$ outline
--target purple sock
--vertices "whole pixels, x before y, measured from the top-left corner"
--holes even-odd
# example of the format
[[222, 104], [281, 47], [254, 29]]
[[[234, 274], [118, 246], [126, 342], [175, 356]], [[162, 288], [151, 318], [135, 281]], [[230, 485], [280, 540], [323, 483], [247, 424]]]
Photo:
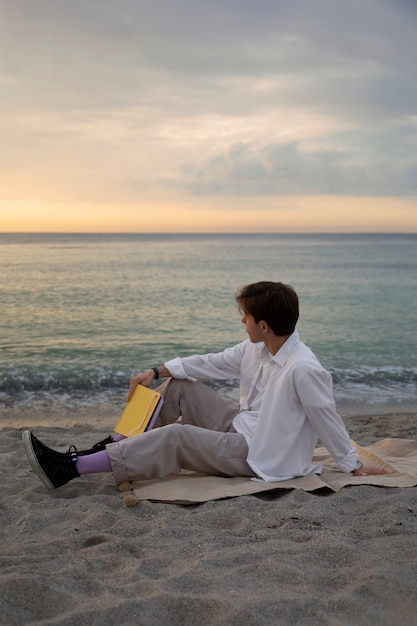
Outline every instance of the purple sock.
[[97, 473], [110, 472], [112, 469], [110, 460], [107, 452], [108, 451], [104, 450], [99, 452], [88, 455], [78, 457], [76, 463], [76, 469], [80, 475], [86, 474]]

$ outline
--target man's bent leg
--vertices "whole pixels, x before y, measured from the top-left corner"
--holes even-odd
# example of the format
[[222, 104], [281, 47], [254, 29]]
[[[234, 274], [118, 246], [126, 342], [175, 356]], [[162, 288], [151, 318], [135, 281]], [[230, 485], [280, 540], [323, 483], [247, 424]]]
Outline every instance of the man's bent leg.
[[165, 427], [156, 429], [124, 440], [118, 443], [110, 444], [107, 449], [115, 479], [118, 484], [131, 480], [149, 479], [179, 473], [181, 469], [191, 470], [213, 475], [224, 476], [255, 476], [246, 461], [248, 449], [244, 436], [238, 433], [230, 433], [218, 432], [189, 425], [173, 424]]
[[164, 399], [163, 405], [154, 427], [175, 423], [181, 415], [182, 423], [222, 432], [227, 432], [231, 429], [233, 420], [239, 410], [238, 404], [232, 400], [222, 398], [215, 390], [200, 382], [193, 382], [171, 378], [158, 388]]

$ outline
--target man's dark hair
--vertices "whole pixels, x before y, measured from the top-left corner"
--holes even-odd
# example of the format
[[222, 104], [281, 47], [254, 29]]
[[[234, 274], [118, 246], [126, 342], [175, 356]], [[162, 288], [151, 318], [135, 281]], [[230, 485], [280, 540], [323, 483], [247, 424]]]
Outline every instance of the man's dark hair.
[[242, 313], [251, 315], [257, 324], [261, 321], [265, 321], [273, 331], [275, 335], [282, 336], [290, 335], [294, 331], [299, 315], [299, 308], [298, 297], [294, 289], [289, 285], [278, 282], [262, 281], [245, 286], [236, 296], [236, 301]]

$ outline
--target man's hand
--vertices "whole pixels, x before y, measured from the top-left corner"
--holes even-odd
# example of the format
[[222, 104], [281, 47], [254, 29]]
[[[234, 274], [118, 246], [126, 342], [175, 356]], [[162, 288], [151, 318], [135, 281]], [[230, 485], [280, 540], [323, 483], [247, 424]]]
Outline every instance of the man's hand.
[[130, 379], [130, 385], [128, 393], [126, 400], [128, 402], [131, 398], [136, 387], [136, 386], [140, 384], [146, 387], [150, 387], [155, 377], [153, 370], [148, 370], [136, 376], [135, 376]]
[[353, 475], [358, 476], [379, 475], [390, 473], [388, 471], [383, 468], [378, 467], [380, 468], [369, 466], [362, 466], [360, 469], [353, 472]]

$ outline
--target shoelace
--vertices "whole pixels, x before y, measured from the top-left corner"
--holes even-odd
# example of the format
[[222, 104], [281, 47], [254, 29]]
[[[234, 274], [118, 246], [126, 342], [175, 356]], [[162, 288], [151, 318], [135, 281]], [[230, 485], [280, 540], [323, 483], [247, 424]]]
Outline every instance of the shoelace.
[[68, 452], [70, 456], [72, 461], [76, 462], [76, 461], [78, 457], [78, 451], [75, 445], [71, 445], [68, 450]]

